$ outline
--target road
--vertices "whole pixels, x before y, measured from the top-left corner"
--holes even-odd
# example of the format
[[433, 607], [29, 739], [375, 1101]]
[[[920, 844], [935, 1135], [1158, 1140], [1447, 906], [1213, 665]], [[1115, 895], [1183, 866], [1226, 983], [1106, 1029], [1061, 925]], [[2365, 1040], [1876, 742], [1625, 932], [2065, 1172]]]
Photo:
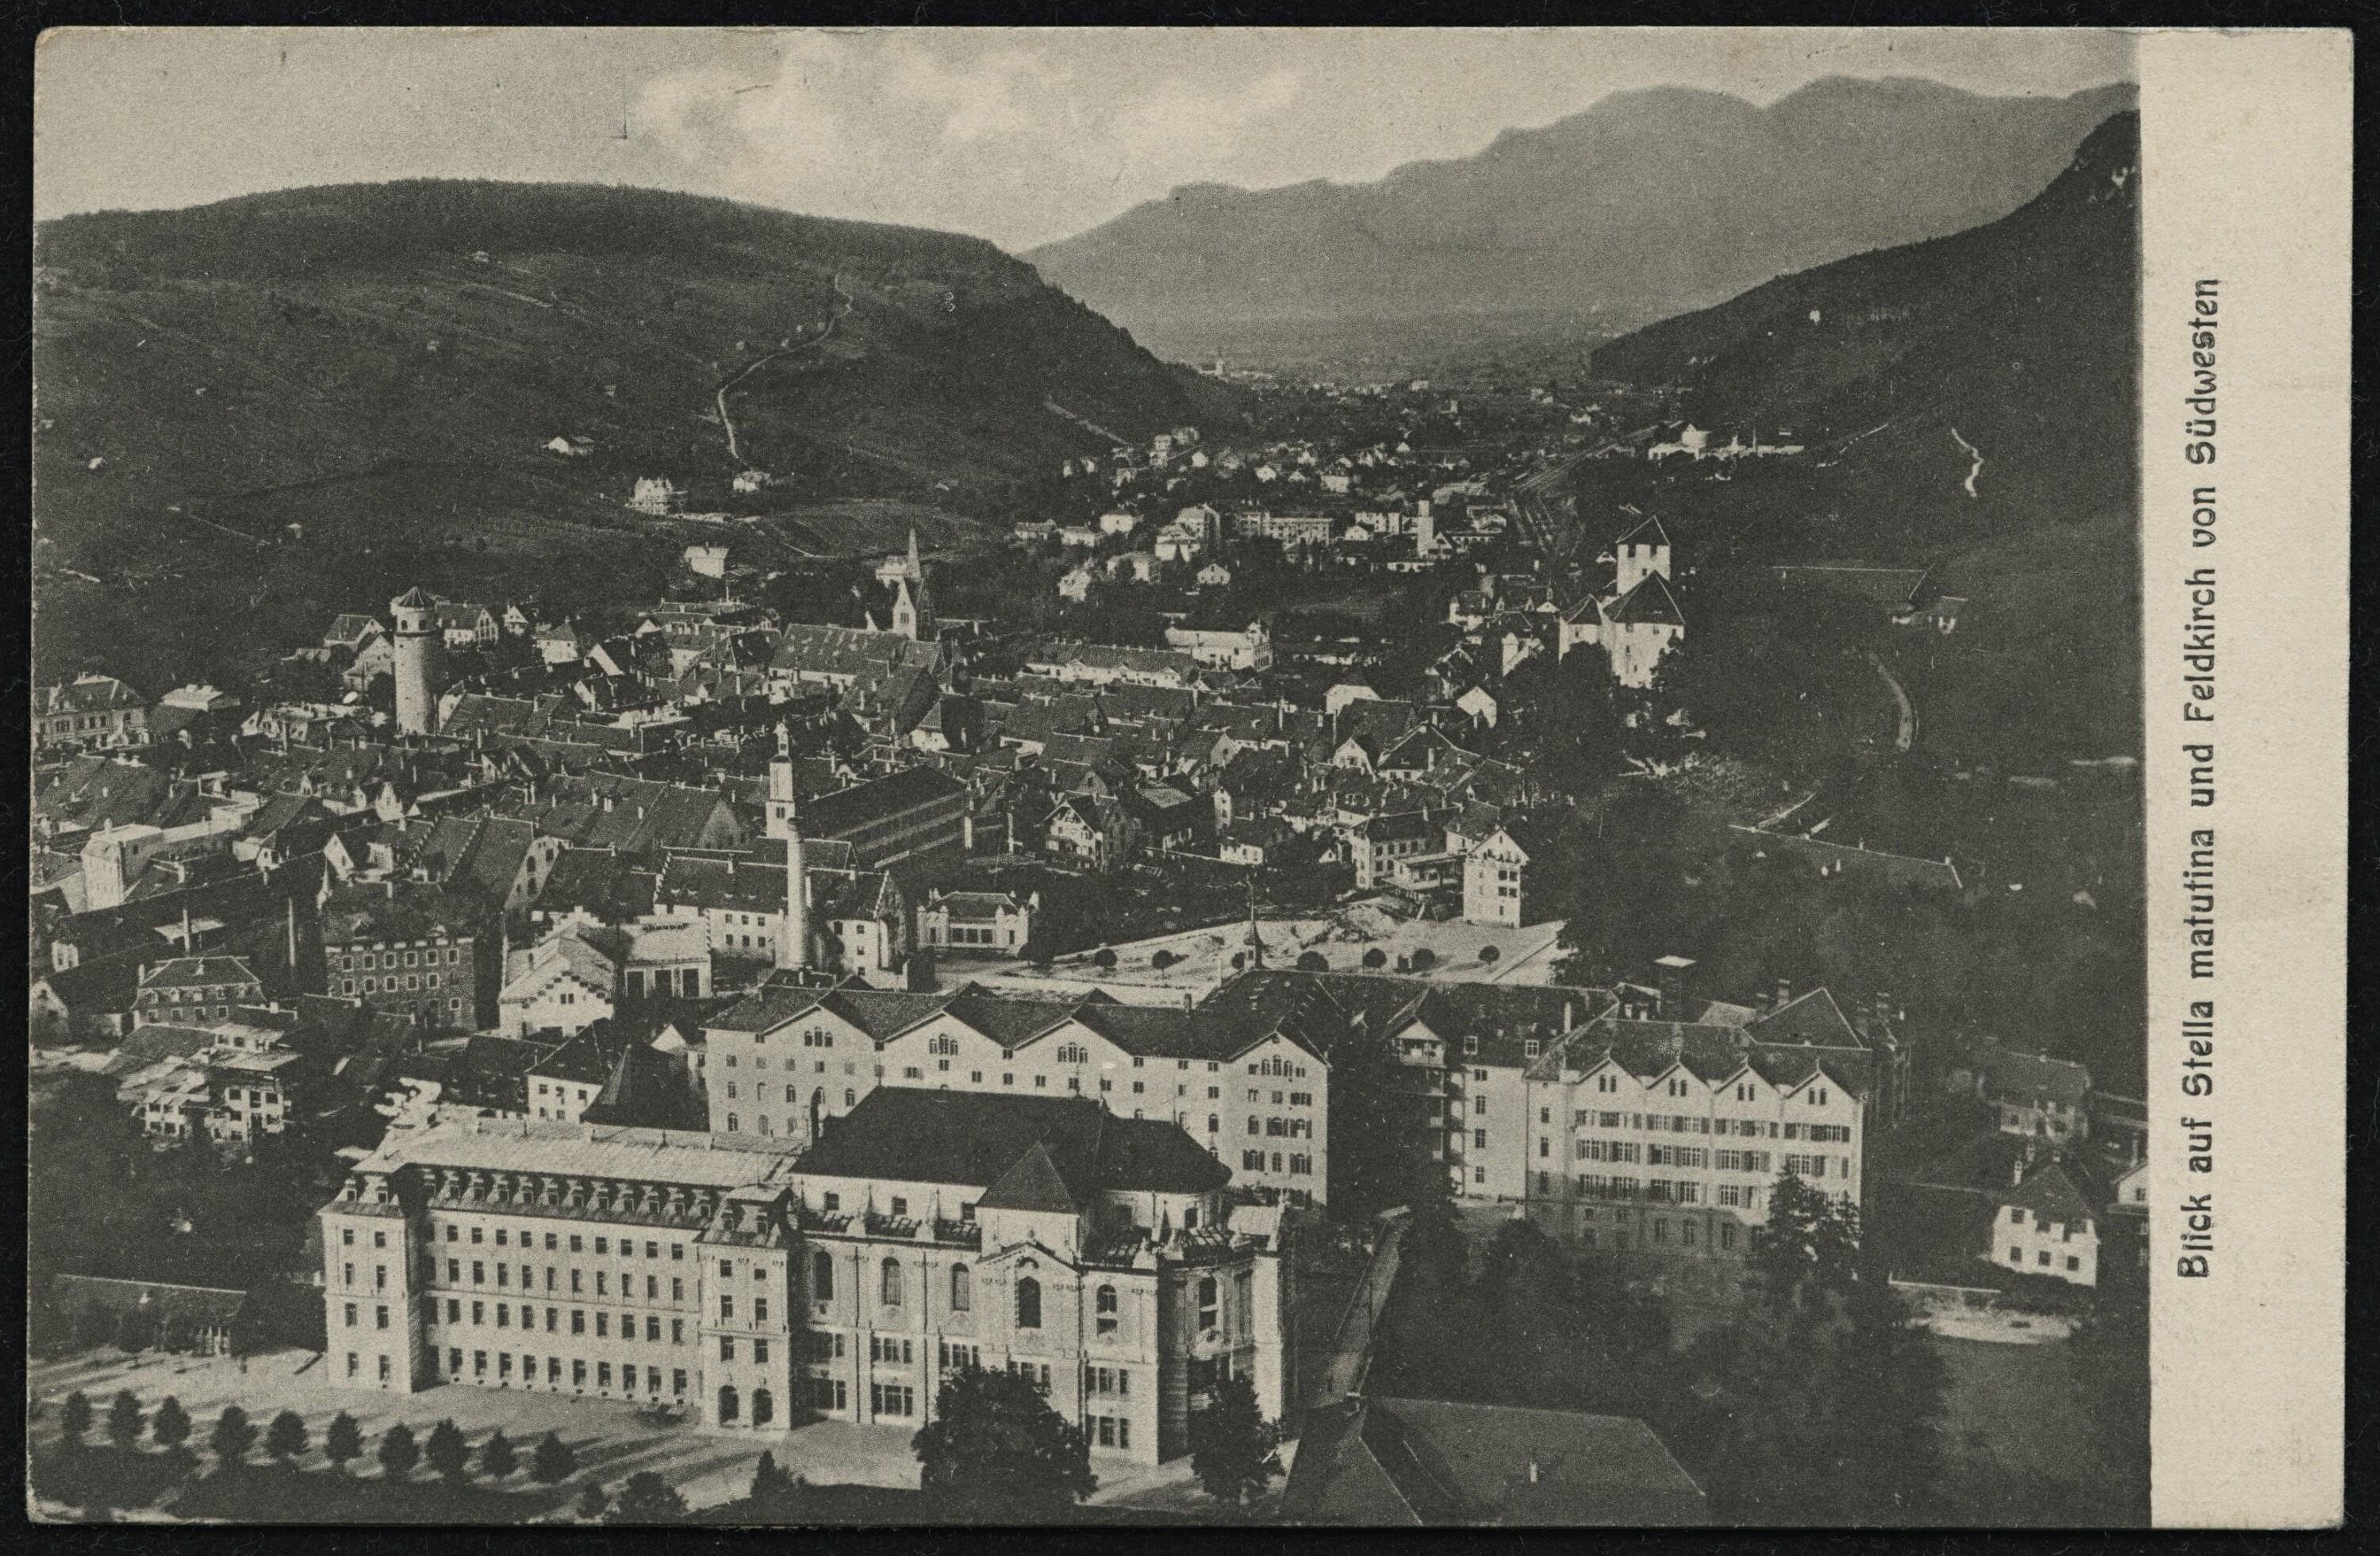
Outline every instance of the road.
[[1575, 454], [1561, 456], [1518, 484], [1515, 493], [1515, 516], [1525, 539], [1555, 565], [1567, 560], [1579, 543], [1578, 525], [1574, 517], [1566, 519], [1555, 511], [1554, 501], [1584, 456]]
[[1369, 1365], [1375, 1326], [1379, 1311], [1384, 1307], [1398, 1268], [1400, 1243], [1409, 1218], [1401, 1210], [1383, 1220], [1380, 1240], [1346, 1307], [1330, 1343], [1332, 1354], [1316, 1397], [1305, 1402], [1307, 1408], [1321, 1409], [1360, 1392]]
[[833, 277], [832, 284], [841, 304], [817, 336], [767, 354], [756, 359], [720, 384], [714, 392], [714, 402], [726, 439], [730, 456], [740, 468], [743, 464], [735, 428], [728, 410], [728, 393], [755, 371], [773, 360], [822, 345], [832, 334], [836, 326], [851, 311], [856, 300], [845, 288], [839, 274]]

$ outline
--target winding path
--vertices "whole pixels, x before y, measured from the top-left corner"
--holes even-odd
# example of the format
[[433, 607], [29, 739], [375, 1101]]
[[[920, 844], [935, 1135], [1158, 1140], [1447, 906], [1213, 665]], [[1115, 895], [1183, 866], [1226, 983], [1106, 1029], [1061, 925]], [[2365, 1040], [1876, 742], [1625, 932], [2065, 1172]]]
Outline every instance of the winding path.
[[726, 438], [729, 454], [740, 468], [743, 463], [735, 427], [728, 409], [728, 393], [760, 368], [774, 360], [823, 344], [833, 333], [836, 326], [851, 310], [856, 301], [837, 273], [832, 283], [841, 303], [817, 336], [763, 355], [721, 383], [714, 392], [714, 403]]
[[1917, 714], [1912, 700], [1898, 679], [1873, 651], [1864, 651], [1864, 656], [1885, 682], [1896, 702], [1898, 716], [1898, 728], [1895, 740], [1895, 752], [1905, 753], [1912, 749], [1917, 730]]

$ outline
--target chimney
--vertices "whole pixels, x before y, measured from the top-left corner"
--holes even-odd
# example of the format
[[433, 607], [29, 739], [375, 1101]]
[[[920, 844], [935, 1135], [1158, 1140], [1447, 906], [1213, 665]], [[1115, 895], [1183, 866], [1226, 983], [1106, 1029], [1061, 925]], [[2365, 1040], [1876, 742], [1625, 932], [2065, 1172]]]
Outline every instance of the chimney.
[[1529, 1484], [1537, 1484], [1540, 1480], [1540, 1464], [1534, 1454], [1527, 1460], [1526, 1477]]
[[1777, 984], [1775, 1003], [1771, 1009], [1780, 1009], [1791, 1001], [1791, 986], [1790, 980], [1780, 979]]
[[1660, 1019], [1681, 1023], [1688, 1019], [1687, 996], [1687, 980], [1694, 963], [1692, 959], [1676, 955], [1666, 955], [1657, 960]]

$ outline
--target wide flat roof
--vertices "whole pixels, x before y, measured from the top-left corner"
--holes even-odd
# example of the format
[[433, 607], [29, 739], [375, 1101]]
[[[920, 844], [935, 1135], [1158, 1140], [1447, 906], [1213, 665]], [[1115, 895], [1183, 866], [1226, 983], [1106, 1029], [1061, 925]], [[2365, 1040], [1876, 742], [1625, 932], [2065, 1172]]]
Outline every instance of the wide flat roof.
[[675, 1184], [719, 1189], [741, 1187], [769, 1178], [791, 1159], [789, 1153], [752, 1137], [713, 1137], [703, 1133], [543, 1122], [465, 1119], [390, 1139], [360, 1167], [367, 1172], [390, 1172], [407, 1165], [436, 1169], [540, 1173]]

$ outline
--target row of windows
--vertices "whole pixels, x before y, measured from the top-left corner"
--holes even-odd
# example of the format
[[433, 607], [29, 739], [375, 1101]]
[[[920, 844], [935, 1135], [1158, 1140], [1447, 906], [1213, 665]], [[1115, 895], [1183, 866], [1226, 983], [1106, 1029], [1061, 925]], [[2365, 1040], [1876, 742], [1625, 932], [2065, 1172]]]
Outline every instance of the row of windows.
[[[2053, 1254], [2046, 1250], [2037, 1251], [2036, 1259], [2037, 1268], [2050, 1268], [2053, 1264]], [[2022, 1247], [2011, 1246], [2009, 1251], [2009, 1262], [2012, 1265], [2022, 1266], [2024, 1261]], [[2081, 1258], [2076, 1256], [2066, 1256], [2063, 1268], [2069, 1271], [2080, 1271]]]
[[1269, 1164], [1268, 1168], [1268, 1153], [1262, 1149], [1243, 1150], [1242, 1161], [1243, 1171], [1285, 1173], [1293, 1175], [1309, 1175], [1313, 1173], [1312, 1157], [1305, 1153], [1284, 1153], [1277, 1151], [1269, 1153]]
[[341, 971], [370, 971], [381, 966], [394, 970], [401, 965], [404, 968], [461, 963], [463, 949], [459, 946], [443, 947], [443, 958], [439, 948], [419, 952], [413, 951], [341, 954], [339, 965]]
[[[1249, 1065], [1249, 1073], [1306, 1078], [1306, 1067], [1274, 1059]], [[1078, 1042], [1061, 1043], [1054, 1053], [1055, 1064], [1085, 1065], [1092, 1062], [1090, 1048]], [[802, 1047], [832, 1050], [837, 1045], [834, 1032], [820, 1026], [805, 1028], [799, 1035]], [[956, 1057], [961, 1050], [957, 1038], [945, 1035], [928, 1039], [928, 1054]], [[1132, 1056], [1130, 1068], [1147, 1068], [1147, 1056]], [[1002, 1062], [1013, 1062], [1017, 1052], [1014, 1048], [1002, 1048]], [[1186, 1058], [1176, 1058], [1177, 1070], [1188, 1071], [1194, 1062]], [[1220, 1061], [1204, 1061], [1206, 1072], [1219, 1073]], [[766, 1047], [767, 1033], [754, 1034], [755, 1047]], [[767, 1068], [765, 1058], [755, 1056], [755, 1067]], [[729, 1055], [726, 1067], [735, 1067], [735, 1055]], [[872, 1050], [882, 1052], [883, 1043], [872, 1043]], [[848, 1063], [844, 1073], [856, 1073]], [[876, 1071], [880, 1076], [883, 1074], [880, 1064]]]
[[[504, 1289], [512, 1286], [512, 1266], [500, 1262], [493, 1265], [495, 1288]], [[596, 1270], [593, 1295], [611, 1296], [610, 1270]], [[536, 1288], [535, 1268], [525, 1263], [519, 1266], [519, 1289], [526, 1292]], [[462, 1261], [449, 1258], [446, 1266], [446, 1284], [462, 1285]], [[645, 1276], [644, 1295], [647, 1300], [661, 1301], [660, 1276]], [[486, 1262], [473, 1260], [470, 1265], [470, 1284], [487, 1285]], [[578, 1295], [584, 1292], [584, 1271], [574, 1267], [568, 1270], [570, 1294]], [[622, 1271], [618, 1294], [622, 1298], [633, 1298], [636, 1294], [633, 1275]], [[670, 1302], [686, 1301], [684, 1279], [673, 1276], [670, 1281]], [[555, 1266], [544, 1266], [544, 1290], [550, 1294], [558, 1290], [558, 1273]]]
[[[637, 1241], [631, 1237], [617, 1238], [617, 1254], [624, 1259], [637, 1257]], [[612, 1253], [612, 1238], [599, 1234], [592, 1238], [593, 1252], [601, 1257]], [[585, 1251], [586, 1234], [567, 1234], [567, 1251], [576, 1255]], [[560, 1251], [561, 1234], [549, 1231], [542, 1233], [542, 1246], [546, 1252]], [[518, 1246], [525, 1250], [533, 1247], [538, 1232], [525, 1227], [518, 1232]], [[648, 1240], [643, 1243], [644, 1258], [650, 1261], [661, 1258], [659, 1240]], [[506, 1246], [511, 1234], [509, 1229], [500, 1225], [494, 1228], [494, 1246]], [[459, 1240], [460, 1229], [456, 1223], [444, 1224], [444, 1241], [452, 1245]], [[681, 1262], [685, 1258], [685, 1243], [674, 1242], [670, 1246], [670, 1259]], [[474, 1223], [469, 1229], [469, 1243], [480, 1245], [486, 1226]], [[375, 1233], [375, 1246], [384, 1246], [384, 1234]]]
[[[528, 1303], [518, 1304], [516, 1319], [514, 1304], [500, 1302], [493, 1304], [493, 1327], [500, 1329], [518, 1328], [526, 1331], [538, 1329], [538, 1308]], [[663, 1319], [649, 1314], [643, 1319], [642, 1340], [651, 1343], [663, 1343]], [[620, 1314], [617, 1328], [618, 1339], [633, 1342], [640, 1338], [637, 1314]], [[593, 1334], [598, 1338], [613, 1338], [612, 1314], [599, 1309], [593, 1313]], [[567, 1331], [576, 1336], [589, 1333], [587, 1309], [571, 1308]], [[686, 1344], [684, 1319], [667, 1319], [667, 1344]], [[464, 1302], [451, 1297], [445, 1301], [445, 1321], [452, 1326], [464, 1323]], [[487, 1305], [474, 1299], [468, 1305], [468, 1322], [474, 1327], [487, 1327]], [[545, 1332], [562, 1332], [561, 1309], [550, 1306], [543, 1309]], [[386, 1328], [384, 1308], [379, 1310], [381, 1328]]]
[[[618, 1368], [619, 1387], [627, 1393], [638, 1391], [638, 1364], [625, 1361]], [[568, 1360], [570, 1386], [583, 1389], [589, 1382], [589, 1362], [580, 1357]], [[444, 1352], [447, 1376], [455, 1382], [463, 1380], [464, 1354], [460, 1348], [450, 1347]], [[471, 1375], [473, 1381], [484, 1381], [490, 1374], [490, 1352], [475, 1349], [471, 1354]], [[564, 1358], [550, 1355], [544, 1358], [544, 1381], [559, 1388], [563, 1382]], [[613, 1385], [613, 1364], [606, 1360], [593, 1363], [594, 1386], [607, 1391]], [[517, 1374], [524, 1384], [537, 1381], [539, 1357], [522, 1353]], [[499, 1380], [510, 1380], [515, 1375], [513, 1353], [495, 1353], [495, 1375]], [[645, 1392], [658, 1398], [662, 1390], [662, 1368], [644, 1367]], [[670, 1392], [682, 1400], [687, 1391], [687, 1374], [683, 1368], [669, 1369]], [[354, 1356], [350, 1353], [348, 1376], [355, 1376]], [[438, 1358], [435, 1350], [431, 1353], [433, 1368]]]

